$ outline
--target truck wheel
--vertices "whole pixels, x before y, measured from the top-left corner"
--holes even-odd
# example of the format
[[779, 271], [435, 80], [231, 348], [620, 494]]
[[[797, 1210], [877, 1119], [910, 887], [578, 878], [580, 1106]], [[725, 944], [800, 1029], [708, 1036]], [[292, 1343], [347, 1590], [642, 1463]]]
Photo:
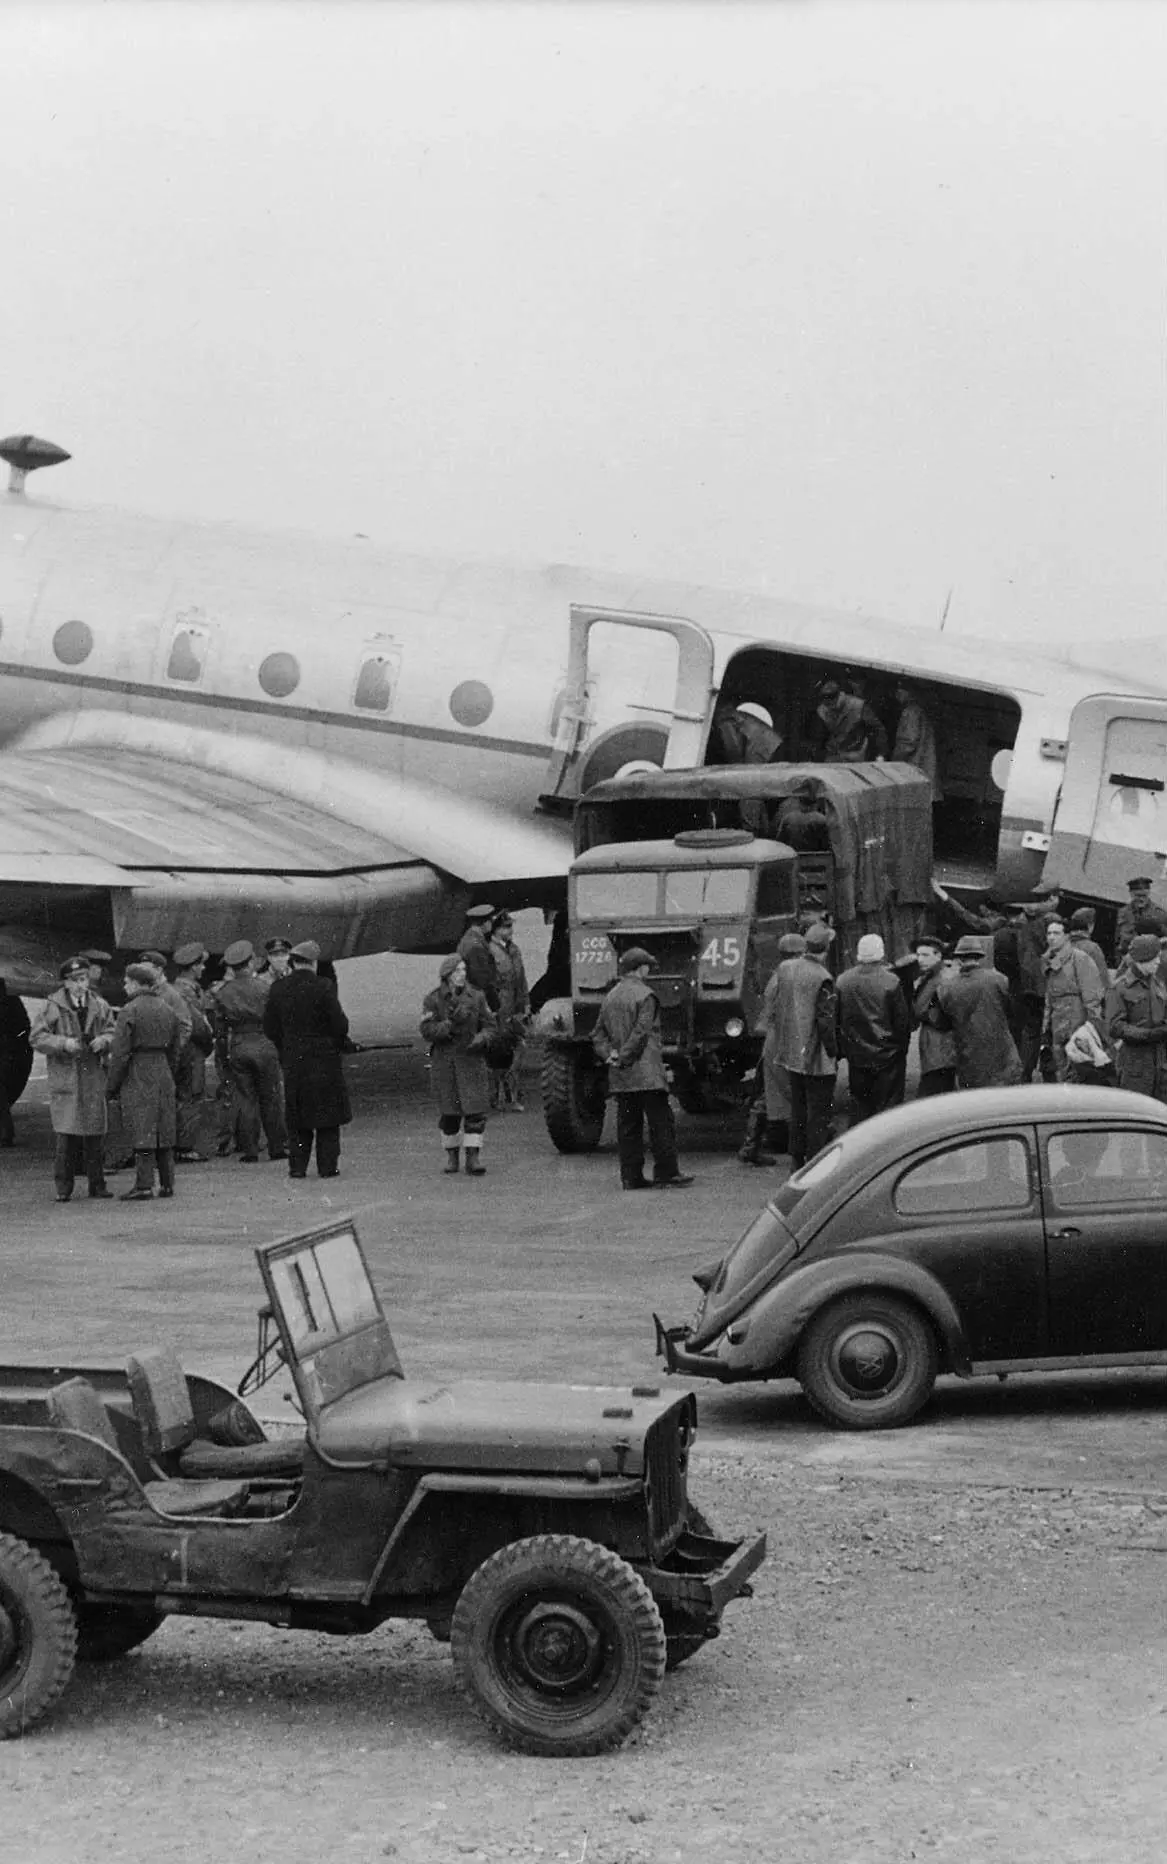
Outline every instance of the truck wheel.
[[604, 1071], [590, 1065], [578, 1051], [548, 1043], [542, 1069], [542, 1093], [545, 1122], [552, 1141], [560, 1152], [568, 1154], [594, 1150], [601, 1141], [606, 1107], [606, 1081]]
[[[700, 1651], [709, 1640], [704, 1632], [692, 1629], [692, 1620], [664, 1609], [662, 1615], [666, 1636], [666, 1671], [670, 1673]], [[687, 1516], [687, 1526], [695, 1533], [717, 1539], [716, 1531], [702, 1511], [690, 1504]]]
[[0, 1534], [0, 1739], [21, 1735], [49, 1712], [63, 1692], [73, 1673], [77, 1635], [76, 1619], [68, 1593], [51, 1565], [29, 1544], [10, 1535]]
[[920, 1411], [933, 1389], [939, 1362], [937, 1341], [931, 1325], [914, 1305], [875, 1291], [848, 1296], [830, 1305], [810, 1321], [798, 1349], [797, 1376], [812, 1407], [828, 1422], [851, 1429], [889, 1428], [905, 1424]]
[[592, 1756], [617, 1746], [646, 1713], [658, 1691], [665, 1670], [666, 1640], [661, 1617], [648, 1587], [632, 1567], [614, 1552], [582, 1538], [548, 1535], [518, 1541], [495, 1552], [471, 1575], [457, 1602], [452, 1623], [452, 1646], [456, 1679], [477, 1714], [498, 1733], [528, 1753], [552, 1756]]
[[116, 1661], [146, 1641], [161, 1625], [164, 1616], [149, 1607], [91, 1603], [82, 1603], [75, 1607], [78, 1628], [76, 1656], [78, 1662], [94, 1663]]

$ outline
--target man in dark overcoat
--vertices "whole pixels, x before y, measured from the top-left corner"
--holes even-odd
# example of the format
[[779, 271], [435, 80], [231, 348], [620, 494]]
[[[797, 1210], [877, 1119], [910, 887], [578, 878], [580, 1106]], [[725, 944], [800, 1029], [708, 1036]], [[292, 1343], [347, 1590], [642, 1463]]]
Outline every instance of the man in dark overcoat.
[[1135, 934], [1127, 948], [1126, 961], [1109, 992], [1107, 1003], [1107, 1032], [1112, 1043], [1118, 1043], [1117, 1083], [1120, 1088], [1144, 1094], [1167, 1105], [1167, 988], [1161, 975], [1159, 938], [1152, 934]]
[[489, 1071], [485, 1056], [496, 1021], [483, 993], [468, 982], [466, 961], [456, 952], [441, 961], [438, 988], [426, 995], [420, 1027], [424, 1039], [430, 1044], [431, 1087], [438, 1105], [440, 1134], [446, 1154], [445, 1173], [457, 1174], [463, 1147], [465, 1152], [465, 1170], [468, 1175], [484, 1175], [481, 1156], [489, 1099]]
[[210, 1018], [211, 1000], [202, 990], [202, 979], [209, 954], [201, 943], [191, 942], [174, 951], [175, 976], [173, 989], [186, 1005], [192, 1022], [189, 1036], [183, 1041], [176, 1078], [177, 1122], [176, 1161], [184, 1163], [207, 1162], [212, 1148], [212, 1114], [206, 1091], [206, 1062], [214, 1047], [213, 1027]]
[[311, 939], [290, 948], [290, 969], [285, 976], [276, 975], [269, 990], [263, 1024], [264, 1032], [278, 1052], [283, 1073], [285, 1113], [288, 1131], [290, 1179], [304, 1179], [315, 1143], [317, 1175], [321, 1177], [336, 1177], [341, 1145], [340, 1127], [351, 1121], [351, 1107], [343, 1072], [342, 1055], [348, 1035], [348, 1020], [330, 983], [315, 973], [321, 950]]
[[809, 925], [804, 936], [804, 953], [778, 966], [774, 1014], [776, 1061], [787, 1070], [790, 1087], [789, 1151], [794, 1167], [799, 1168], [827, 1144], [837, 1069], [838, 1037], [837, 998], [834, 981], [827, 967], [829, 951], [835, 935], [832, 928], [819, 921]]
[[911, 1017], [897, 974], [887, 963], [884, 942], [879, 934], [867, 933], [858, 939], [856, 964], [843, 971], [836, 980], [840, 1046], [848, 1062], [852, 1126], [903, 1101], [904, 1065], [911, 1035]]
[[0, 977], [0, 1146], [11, 1147], [15, 1142], [15, 1131], [11, 1107], [25, 1087], [31, 1067], [30, 1023], [27, 1011], [19, 995], [8, 991], [6, 980]]
[[954, 1038], [937, 1000], [937, 993], [944, 976], [942, 943], [938, 939], [926, 934], [916, 941], [917, 970], [912, 995], [912, 1014], [919, 1031], [919, 1081], [917, 1097], [921, 1099], [953, 1091], [956, 1083], [956, 1047]]
[[941, 979], [935, 998], [955, 1037], [957, 1084], [962, 1089], [1019, 1084], [1022, 1069], [1008, 1020], [1009, 994], [1007, 979], [987, 963], [983, 940], [968, 933], [957, 942], [955, 954], [960, 966], [959, 976]]
[[659, 1000], [647, 981], [656, 964], [650, 952], [634, 946], [620, 955], [620, 978], [604, 999], [593, 1035], [593, 1048], [609, 1069], [609, 1088], [617, 1103], [617, 1144], [622, 1187], [627, 1190], [646, 1189], [644, 1129], [646, 1122], [653, 1156], [653, 1188], [685, 1188], [693, 1183], [692, 1176], [679, 1170], [675, 1129], [661, 1042]]
[[176, 1099], [174, 1082], [183, 1041], [183, 1029], [176, 1011], [162, 998], [154, 965], [141, 963], [128, 965], [125, 975], [127, 1003], [119, 1016], [110, 1055], [107, 1089], [110, 1097], [120, 1097], [127, 1138], [134, 1152], [136, 1175], [134, 1187], [122, 1195], [124, 1201], [152, 1200], [156, 1167], [161, 1198], [172, 1197], [174, 1186], [174, 1153], [176, 1138]]

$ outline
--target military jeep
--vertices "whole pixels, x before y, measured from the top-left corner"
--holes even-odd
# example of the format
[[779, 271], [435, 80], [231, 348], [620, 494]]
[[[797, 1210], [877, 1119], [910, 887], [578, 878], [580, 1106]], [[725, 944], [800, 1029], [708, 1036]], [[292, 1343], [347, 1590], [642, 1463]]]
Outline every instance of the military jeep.
[[[617, 1745], [647, 1712], [666, 1672], [718, 1634], [722, 1611], [765, 1557], [765, 1536], [737, 1543], [719, 1539], [689, 1503], [685, 1478], [697, 1420], [692, 1396], [663, 1398], [658, 1390], [406, 1379], [353, 1223], [347, 1220], [256, 1250], [266, 1293], [255, 1359], [236, 1392], [184, 1370], [173, 1352], [159, 1347], [134, 1353], [122, 1373], [103, 1369], [0, 1368], [0, 1737], [22, 1734], [53, 1709], [78, 1661], [114, 1660], [144, 1642], [170, 1614], [240, 1619], [334, 1633], [368, 1633], [390, 1618], [419, 1618], [452, 1647], [456, 1677], [471, 1706], [494, 1731], [534, 1754], [589, 1755]], [[282, 1367], [291, 1373], [304, 1431], [268, 1432], [244, 1398]]]

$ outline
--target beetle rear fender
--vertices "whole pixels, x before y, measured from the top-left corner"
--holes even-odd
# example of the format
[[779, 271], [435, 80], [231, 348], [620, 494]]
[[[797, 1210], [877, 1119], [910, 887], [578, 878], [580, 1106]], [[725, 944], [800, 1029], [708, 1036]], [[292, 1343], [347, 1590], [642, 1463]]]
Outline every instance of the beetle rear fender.
[[880, 1253], [850, 1253], [847, 1258], [809, 1264], [788, 1274], [761, 1295], [729, 1330], [734, 1333], [748, 1322], [748, 1329], [741, 1344], [720, 1350], [739, 1378], [747, 1366], [771, 1376], [792, 1376], [799, 1341], [808, 1323], [834, 1299], [858, 1292], [881, 1292], [907, 1298], [923, 1311], [935, 1329], [940, 1347], [941, 1370], [967, 1375], [971, 1372], [971, 1360], [959, 1313], [942, 1284], [920, 1265]]

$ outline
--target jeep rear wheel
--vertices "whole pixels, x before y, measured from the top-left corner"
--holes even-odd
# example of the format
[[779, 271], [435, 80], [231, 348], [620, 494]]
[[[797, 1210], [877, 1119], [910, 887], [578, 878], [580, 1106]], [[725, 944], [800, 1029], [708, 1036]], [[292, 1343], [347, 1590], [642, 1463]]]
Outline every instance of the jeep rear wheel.
[[161, 1625], [164, 1616], [151, 1607], [90, 1603], [82, 1603], [75, 1608], [78, 1628], [76, 1657], [78, 1662], [89, 1663], [117, 1661], [146, 1641]]
[[53, 1568], [32, 1546], [10, 1535], [0, 1535], [0, 1739], [21, 1735], [49, 1712], [67, 1686], [73, 1671], [77, 1637], [76, 1621], [69, 1595]]
[[833, 1303], [810, 1321], [799, 1347], [796, 1374], [811, 1405], [828, 1422], [851, 1429], [890, 1428], [908, 1423], [925, 1404], [934, 1386], [939, 1359], [936, 1337], [927, 1319], [912, 1304], [877, 1291], [848, 1296]]
[[457, 1602], [452, 1623], [452, 1648], [457, 1681], [477, 1714], [494, 1730], [528, 1753], [556, 1756], [595, 1755], [617, 1746], [644, 1716], [660, 1688], [666, 1665], [665, 1631], [655, 1601], [641, 1577], [620, 1556], [592, 1542], [569, 1536], [538, 1536], [499, 1549], [472, 1574]]
[[568, 1154], [594, 1150], [601, 1141], [606, 1108], [606, 1073], [579, 1050], [548, 1042], [544, 1058], [541, 1081], [544, 1116], [549, 1134], [558, 1151]]

